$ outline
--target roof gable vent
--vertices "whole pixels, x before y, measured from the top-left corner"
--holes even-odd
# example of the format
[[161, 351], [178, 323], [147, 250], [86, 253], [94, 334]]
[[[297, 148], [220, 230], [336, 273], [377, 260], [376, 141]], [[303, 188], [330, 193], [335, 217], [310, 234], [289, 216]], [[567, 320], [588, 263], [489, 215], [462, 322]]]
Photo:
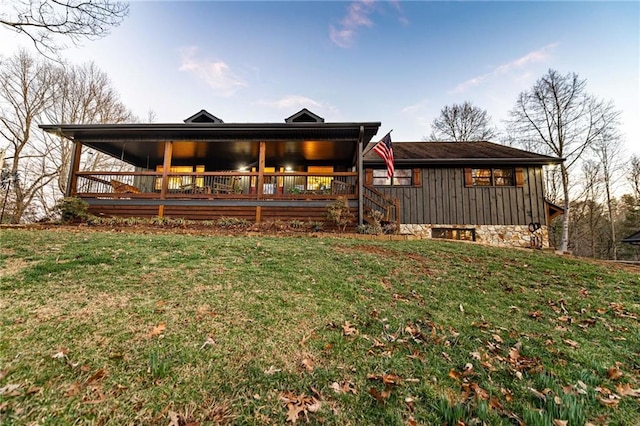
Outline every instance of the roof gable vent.
[[190, 117], [184, 120], [185, 123], [201, 123], [222, 124], [223, 121], [203, 109], [197, 113]]
[[325, 120], [321, 117], [308, 110], [307, 108], [303, 108], [302, 110], [291, 116], [285, 119], [285, 123], [323, 123]]

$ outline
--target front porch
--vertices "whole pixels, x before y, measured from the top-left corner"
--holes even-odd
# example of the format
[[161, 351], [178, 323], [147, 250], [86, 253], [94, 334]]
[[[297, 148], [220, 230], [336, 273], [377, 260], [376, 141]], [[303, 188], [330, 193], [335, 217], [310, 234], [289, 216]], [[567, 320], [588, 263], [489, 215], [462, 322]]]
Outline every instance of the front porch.
[[340, 197], [346, 198], [354, 216], [358, 216], [358, 177], [356, 172], [340, 172], [319, 174], [306, 172], [198, 172], [182, 173], [172, 172], [162, 173], [145, 171], [139, 172], [78, 172], [73, 175], [71, 195], [79, 197], [88, 202], [92, 214], [102, 216], [137, 217], [180, 217], [193, 220], [210, 220], [222, 217], [235, 217], [257, 222], [281, 220], [295, 220], [313, 222], [326, 222], [327, 206]]

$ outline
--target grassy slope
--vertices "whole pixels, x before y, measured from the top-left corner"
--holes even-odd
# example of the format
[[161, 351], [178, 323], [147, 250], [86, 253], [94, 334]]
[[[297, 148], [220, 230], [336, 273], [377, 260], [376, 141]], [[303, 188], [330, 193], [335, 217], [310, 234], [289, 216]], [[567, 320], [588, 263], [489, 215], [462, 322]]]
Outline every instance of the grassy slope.
[[[637, 425], [640, 421], [640, 396], [623, 395], [640, 387], [640, 275], [539, 252], [497, 249], [467, 244], [424, 241], [381, 242], [300, 237], [242, 237], [132, 234], [113, 232], [11, 230], [0, 230], [0, 333], [0, 423], [68, 424], [78, 418], [78, 424], [168, 423], [173, 412], [198, 423], [283, 424], [291, 410], [306, 408], [310, 423], [339, 424], [430, 424], [483, 421], [489, 424], [548, 424], [555, 419], [569, 420], [569, 424], [602, 423]], [[297, 407], [292, 398], [305, 395]], [[309, 407], [315, 396], [322, 405]]]

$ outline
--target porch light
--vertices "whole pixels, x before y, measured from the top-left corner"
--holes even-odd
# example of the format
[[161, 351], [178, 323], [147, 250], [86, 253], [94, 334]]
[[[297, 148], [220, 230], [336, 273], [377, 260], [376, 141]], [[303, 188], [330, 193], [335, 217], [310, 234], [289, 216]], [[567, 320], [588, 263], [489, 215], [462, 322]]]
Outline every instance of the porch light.
[[285, 167], [285, 172], [289, 172], [293, 171], [293, 170], [292, 166], [288, 165], [286, 166]]
[[247, 167], [243, 165], [241, 165], [238, 167], [238, 171], [242, 172], [247, 171]]

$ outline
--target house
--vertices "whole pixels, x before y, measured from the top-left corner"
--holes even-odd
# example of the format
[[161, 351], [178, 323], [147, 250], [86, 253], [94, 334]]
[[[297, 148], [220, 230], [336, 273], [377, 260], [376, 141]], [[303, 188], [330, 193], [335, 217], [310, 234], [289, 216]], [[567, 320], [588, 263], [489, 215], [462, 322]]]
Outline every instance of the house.
[[[339, 198], [345, 198], [358, 223], [366, 222], [372, 209], [382, 212], [385, 221], [395, 223], [400, 232], [425, 237], [442, 237], [523, 246], [548, 244], [547, 227], [549, 220], [563, 211], [544, 200], [543, 165], [558, 163], [557, 159], [487, 142], [459, 143], [394, 142], [396, 175], [387, 180], [384, 162], [371, 150], [381, 122], [327, 122], [306, 108], [278, 123], [227, 123], [204, 110], [177, 124], [99, 124], [81, 125], [53, 124], [40, 126], [45, 131], [71, 140], [75, 144], [66, 194], [87, 200], [92, 214], [105, 216], [174, 217], [200, 220], [233, 217], [256, 221], [293, 220], [326, 222], [327, 206]], [[117, 171], [110, 167], [80, 171], [81, 157], [87, 148], [103, 153], [125, 165]]]
[[621, 242], [628, 243], [634, 245], [640, 245], [640, 229], [639, 231], [621, 240]]
[[386, 169], [382, 159], [367, 146], [364, 154], [365, 186], [371, 186], [388, 197], [400, 200], [400, 232], [425, 237], [470, 240], [499, 245], [527, 247], [548, 247], [548, 225], [553, 218], [563, 213], [563, 209], [545, 199], [543, 166], [557, 164], [563, 160], [484, 141], [480, 142], [393, 142], [395, 173], [393, 179], [386, 178]]

